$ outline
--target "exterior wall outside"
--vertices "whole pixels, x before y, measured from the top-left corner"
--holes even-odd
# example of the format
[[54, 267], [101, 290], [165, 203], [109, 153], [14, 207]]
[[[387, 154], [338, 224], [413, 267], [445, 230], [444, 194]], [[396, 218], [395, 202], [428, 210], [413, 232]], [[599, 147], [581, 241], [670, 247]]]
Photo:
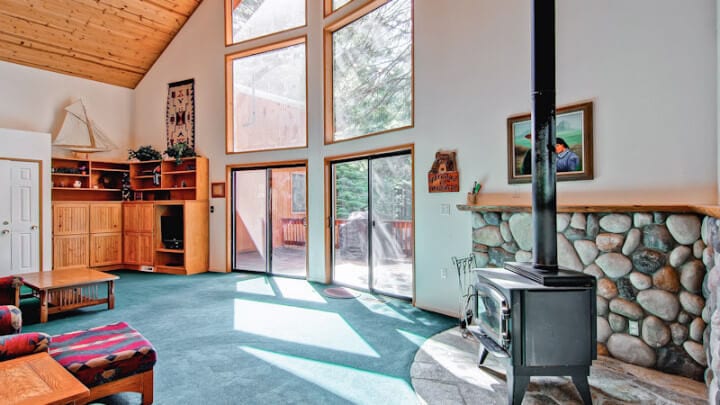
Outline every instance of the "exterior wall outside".
[[[76, 99], [82, 97], [85, 101], [86, 107], [92, 119], [99, 125], [118, 147], [117, 150], [90, 155], [95, 158], [127, 159], [127, 148], [134, 146], [131, 140], [134, 112], [134, 94], [133, 90], [61, 74], [32, 68], [6, 62], [0, 62], [0, 88], [2, 92], [0, 99], [0, 128], [10, 128], [23, 131], [32, 131], [47, 132], [55, 135], [60, 128], [65, 115], [64, 108]], [[70, 152], [55, 147], [52, 152], [57, 156], [67, 156]]]
[[[506, 170], [506, 120], [509, 115], [530, 111], [530, 3], [483, 0], [455, 0], [450, 8], [444, 2], [414, 1], [415, 40], [415, 123], [414, 128], [330, 145], [323, 143], [322, 2], [308, 0], [308, 149], [225, 155], [225, 100], [224, 55], [239, 50], [239, 46], [224, 47], [223, 1], [205, 0], [136, 89], [133, 145], [151, 144], [161, 149], [165, 143], [165, 106], [168, 83], [189, 78], [196, 80], [196, 142], [199, 153], [210, 158], [210, 181], [224, 181], [226, 164], [308, 159], [308, 215], [310, 280], [324, 281], [324, 157], [409, 143], [415, 144], [415, 282], [416, 306], [450, 314], [456, 312], [457, 279], [440, 271], [451, 267], [450, 257], [466, 254], [471, 241], [466, 229], [468, 217], [452, 209], [449, 216], [441, 215], [441, 206], [462, 203], [474, 180], [482, 182], [484, 192], [513, 196], [530, 192], [530, 185], [507, 185]], [[640, 0], [618, 6], [613, 2], [580, 2], [560, 0], [557, 5], [557, 100], [559, 106], [589, 99], [595, 101], [594, 145], [595, 179], [590, 181], [561, 182], [558, 193], [597, 203], [713, 203], [717, 202], [716, 60], [715, 1], [695, 1], [692, 6], [672, 0]], [[460, 193], [427, 193], [427, 173], [438, 149], [457, 149], [462, 188]], [[210, 216], [211, 269], [226, 269], [225, 199], [212, 199], [215, 213]], [[297, 31], [281, 35], [283, 40], [301, 35]], [[258, 47], [272, 40], [258, 39]]]

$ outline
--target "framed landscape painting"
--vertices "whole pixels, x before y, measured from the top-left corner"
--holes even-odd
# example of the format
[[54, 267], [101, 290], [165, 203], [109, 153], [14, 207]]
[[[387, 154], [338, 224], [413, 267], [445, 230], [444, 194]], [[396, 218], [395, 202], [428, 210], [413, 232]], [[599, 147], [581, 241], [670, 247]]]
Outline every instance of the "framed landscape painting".
[[[558, 108], [556, 114], [556, 143], [557, 181], [573, 180], [587, 180], [593, 178], [593, 150], [592, 146], [593, 110], [593, 102], [586, 102]], [[531, 134], [532, 130], [530, 113], [508, 117], [507, 122], [508, 152], [508, 180], [510, 184], [531, 182], [531, 153], [532, 145]]]

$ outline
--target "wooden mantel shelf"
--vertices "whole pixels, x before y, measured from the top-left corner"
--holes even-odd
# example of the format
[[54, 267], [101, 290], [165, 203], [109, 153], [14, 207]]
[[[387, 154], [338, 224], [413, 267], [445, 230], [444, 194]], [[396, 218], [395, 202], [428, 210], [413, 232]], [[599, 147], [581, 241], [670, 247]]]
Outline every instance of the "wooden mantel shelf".
[[[587, 213], [596, 212], [661, 212], [684, 213], [695, 213], [720, 218], [720, 206], [716, 205], [690, 204], [594, 204], [566, 203], [560, 201], [557, 207], [557, 211], [563, 213], [583, 212]], [[461, 204], [457, 205], [457, 209], [461, 211], [494, 212], [531, 212], [531, 204], [530, 197], [526, 196], [515, 198], [500, 198], [493, 196], [483, 196], [474, 204]]]

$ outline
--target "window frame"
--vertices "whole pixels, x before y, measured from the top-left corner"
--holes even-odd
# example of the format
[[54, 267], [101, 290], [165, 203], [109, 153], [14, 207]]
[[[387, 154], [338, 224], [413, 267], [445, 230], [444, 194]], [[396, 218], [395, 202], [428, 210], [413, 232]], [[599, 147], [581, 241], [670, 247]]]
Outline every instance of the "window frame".
[[[309, 118], [308, 99], [308, 52], [307, 35], [303, 35], [296, 37], [252, 48], [231, 53], [225, 55], [225, 103], [226, 155], [252, 153], [268, 151], [288, 150], [295, 149], [308, 149]], [[288, 48], [300, 44], [304, 44], [305, 54], [305, 139], [304, 145], [276, 148], [268, 148], [239, 151], [234, 151], [234, 136], [233, 129], [234, 125], [233, 102], [233, 90], [234, 82], [233, 61], [236, 59], [260, 54], [284, 48]]]
[[[411, 38], [412, 42], [410, 59], [411, 65], [410, 85], [411, 89], [410, 118], [410, 125], [374, 132], [346, 139], [334, 140], [334, 104], [333, 96], [334, 92], [333, 85], [333, 48], [332, 37], [333, 33], [394, 0], [373, 0], [340, 18], [335, 21], [325, 24], [323, 31], [323, 77], [324, 89], [323, 93], [324, 129], [324, 141], [325, 145], [362, 139], [371, 136], [414, 128], [415, 122], [415, 36], [414, 0], [409, 0], [411, 4]], [[338, 12], [342, 8], [354, 2], [350, 2], [338, 9], [333, 14]], [[325, 5], [331, 4], [331, 0], [325, 0]]]
[[232, 0], [224, 0], [224, 19], [225, 41], [225, 48], [243, 44], [281, 34], [297, 30], [306, 30], [308, 26], [308, 0], [304, 0], [305, 6], [304, 24], [274, 32], [236, 42], [233, 42], [232, 21]]

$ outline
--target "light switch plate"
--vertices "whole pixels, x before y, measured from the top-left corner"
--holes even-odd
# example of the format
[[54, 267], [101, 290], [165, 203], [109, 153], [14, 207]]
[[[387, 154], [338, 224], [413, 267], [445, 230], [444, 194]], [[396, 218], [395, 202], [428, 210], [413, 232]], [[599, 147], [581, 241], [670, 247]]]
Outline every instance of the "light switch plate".
[[440, 215], [447, 216], [451, 215], [450, 214], [450, 204], [440, 204]]
[[635, 336], [639, 336], [640, 332], [639, 331], [639, 321], [630, 320], [628, 324], [628, 333], [631, 335]]

